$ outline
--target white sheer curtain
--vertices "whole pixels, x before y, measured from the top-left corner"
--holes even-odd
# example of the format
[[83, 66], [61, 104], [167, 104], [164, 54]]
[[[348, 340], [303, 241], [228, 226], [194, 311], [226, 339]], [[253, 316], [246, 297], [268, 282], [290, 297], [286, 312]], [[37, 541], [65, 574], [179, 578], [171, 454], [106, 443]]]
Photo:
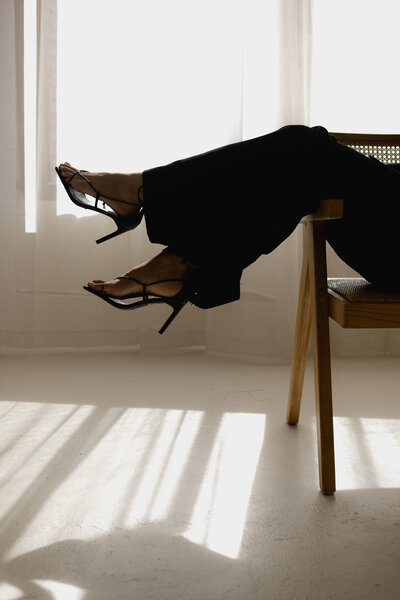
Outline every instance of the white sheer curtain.
[[[304, 51], [304, 37], [310, 38], [310, 2], [208, 1], [196, 4], [181, 1], [144, 3], [121, 0], [111, 7], [108, 2], [84, 2], [78, 32], [71, 2], [59, 2], [59, 155], [88, 169], [142, 169], [270, 131], [288, 122], [305, 122], [308, 78], [310, 54]], [[280, 359], [290, 353], [290, 342], [295, 304], [298, 261], [298, 243], [295, 236], [273, 256], [262, 259], [247, 271], [243, 279], [241, 302], [204, 312], [190, 307], [161, 340], [156, 333], [161, 317], [158, 311], [111, 316], [108, 307], [94, 307], [92, 299], [85, 299], [88, 309], [115, 331], [117, 325], [145, 347], [196, 344], [204, 344], [209, 350], [266, 356]], [[92, 263], [82, 264], [81, 281], [96, 274], [110, 277], [154, 253], [156, 249], [148, 244], [143, 227], [139, 235], [134, 234], [91, 251]], [[87, 38], [88, 51], [83, 62], [80, 47], [76, 58], [68, 42], [71, 37]], [[81, 223], [76, 223], [76, 238], [87, 248], [94, 244], [82, 230]], [[77, 89], [85, 91], [77, 106], [71, 95]], [[88, 70], [75, 67], [82, 62], [90, 66]], [[298, 70], [299, 53], [304, 54], [303, 63]], [[70, 204], [64, 204], [64, 210], [70, 212]], [[92, 24], [89, 35], [86, 25]]]
[[[30, 233], [25, 232], [23, 174], [23, 1], [1, 3], [2, 54], [2, 143], [6, 159], [2, 166], [1, 180], [3, 213], [1, 244], [3, 284], [0, 344], [2, 348], [60, 348], [127, 347], [157, 348], [202, 345], [212, 351], [258, 356], [273, 361], [287, 360], [291, 354], [300, 260], [300, 245], [297, 231], [270, 256], [262, 257], [243, 274], [241, 301], [206, 311], [188, 306], [162, 337], [156, 333], [168, 310], [150, 308], [126, 314], [115, 310], [85, 293], [81, 285], [94, 277], [111, 278], [156, 253], [160, 249], [148, 242], [144, 226], [97, 247], [93, 240], [109, 230], [112, 221], [74, 209], [57, 185], [53, 166], [62, 159], [85, 169], [130, 171], [158, 165], [217, 146], [269, 132], [287, 123], [310, 123], [313, 0], [205, 0], [201, 3], [153, 0], [146, 2], [131, 0], [38, 0], [37, 224]], [[330, 127], [332, 111], [322, 94], [331, 75], [319, 67], [317, 88], [314, 84], [313, 122]], [[318, 53], [329, 25], [318, 12]]]

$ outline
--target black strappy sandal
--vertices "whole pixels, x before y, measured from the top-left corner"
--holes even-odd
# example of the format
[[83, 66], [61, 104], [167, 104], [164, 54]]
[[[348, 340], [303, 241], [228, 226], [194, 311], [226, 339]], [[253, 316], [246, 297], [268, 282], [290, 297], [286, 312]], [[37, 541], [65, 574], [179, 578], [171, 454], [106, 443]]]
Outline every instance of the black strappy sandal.
[[[54, 167], [69, 197], [73, 203], [80, 207], [94, 211], [105, 215], [113, 219], [117, 227], [117, 230], [95, 241], [99, 244], [107, 240], [134, 229], [139, 225], [143, 217], [143, 206], [139, 196], [143, 186], [138, 189], [138, 203], [130, 203], [122, 200], [118, 200], [111, 198], [99, 193], [88, 179], [82, 174], [88, 171], [77, 171], [67, 180], [61, 173], [58, 167]], [[128, 204], [131, 206], [139, 206], [139, 210], [135, 214], [128, 218], [122, 217], [113, 211], [112, 209], [106, 210], [104, 201], [102, 209], [98, 205], [100, 197], [124, 204]], [[71, 180], [77, 175], [81, 176], [90, 186], [96, 194], [93, 205], [84, 193], [78, 191], [72, 187]]]
[[[167, 279], [153, 282], [149, 284], [145, 284], [135, 278], [127, 276], [120, 276], [115, 279], [128, 279], [136, 282], [143, 286], [143, 292], [132, 295], [125, 295], [117, 298], [103, 292], [105, 283], [102, 284], [101, 290], [95, 290], [87, 286], [83, 286], [84, 289], [104, 300], [116, 308], [126, 310], [131, 310], [152, 304], [168, 304], [173, 310], [171, 314], [159, 331], [161, 335], [186, 304], [188, 302], [185, 291], [185, 284], [187, 277], [179, 279]], [[158, 296], [146, 290], [149, 286], [168, 281], [184, 281], [184, 287], [173, 297]], [[132, 303], [123, 302], [123, 300], [141, 297], [143, 299]], [[149, 296], [155, 296], [150, 299]]]

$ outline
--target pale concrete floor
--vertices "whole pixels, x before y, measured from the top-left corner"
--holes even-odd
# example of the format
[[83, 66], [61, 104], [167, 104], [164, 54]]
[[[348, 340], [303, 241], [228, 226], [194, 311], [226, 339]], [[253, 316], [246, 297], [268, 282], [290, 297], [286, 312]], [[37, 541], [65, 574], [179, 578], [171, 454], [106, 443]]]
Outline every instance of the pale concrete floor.
[[324, 497], [318, 489], [312, 379], [312, 369], [308, 372], [300, 426], [291, 428], [284, 423], [289, 369], [208, 356], [200, 351], [166, 354], [71, 354], [1, 357], [0, 435], [2, 582], [0, 600], [34, 599], [79, 600], [205, 600], [253, 600], [396, 599], [400, 597], [400, 358], [335, 360], [334, 367], [336, 458], [338, 491], [334, 497]]

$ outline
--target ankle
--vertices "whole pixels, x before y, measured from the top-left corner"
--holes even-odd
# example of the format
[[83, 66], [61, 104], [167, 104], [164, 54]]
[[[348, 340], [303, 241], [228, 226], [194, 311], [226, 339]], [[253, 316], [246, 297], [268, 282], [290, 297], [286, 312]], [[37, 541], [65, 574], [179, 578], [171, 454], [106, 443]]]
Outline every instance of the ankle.
[[127, 176], [129, 179], [129, 187], [131, 191], [135, 203], [143, 204], [143, 181], [142, 172], [132, 173]]
[[160, 264], [163, 270], [166, 277], [171, 278], [183, 278], [188, 268], [188, 266], [184, 260], [180, 257], [172, 253], [168, 249], [164, 249], [159, 256]]
[[178, 266], [178, 265], [183, 267], [185, 271], [189, 268], [195, 269], [197, 265], [195, 265], [180, 255], [176, 254], [168, 248], [165, 248], [160, 255], [165, 263], [173, 266]]

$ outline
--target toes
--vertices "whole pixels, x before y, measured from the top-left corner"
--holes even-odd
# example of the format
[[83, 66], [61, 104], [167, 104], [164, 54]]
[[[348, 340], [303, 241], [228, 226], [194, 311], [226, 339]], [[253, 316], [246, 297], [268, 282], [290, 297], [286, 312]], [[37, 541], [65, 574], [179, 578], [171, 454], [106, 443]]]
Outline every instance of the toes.
[[61, 173], [65, 176], [72, 175], [76, 170], [68, 163], [61, 163], [59, 168], [60, 168]]
[[94, 280], [90, 282], [87, 283], [88, 287], [92, 287], [92, 288], [96, 289], [96, 285], [98, 287], [100, 287], [105, 284], [105, 281], [103, 280]]
[[67, 180], [72, 176], [74, 172], [71, 166], [67, 163], [62, 163], [60, 166], [60, 171], [63, 177]]
[[69, 169], [72, 169], [72, 167], [69, 163], [65, 162], [66, 163], [60, 163], [60, 170], [65, 171]]

